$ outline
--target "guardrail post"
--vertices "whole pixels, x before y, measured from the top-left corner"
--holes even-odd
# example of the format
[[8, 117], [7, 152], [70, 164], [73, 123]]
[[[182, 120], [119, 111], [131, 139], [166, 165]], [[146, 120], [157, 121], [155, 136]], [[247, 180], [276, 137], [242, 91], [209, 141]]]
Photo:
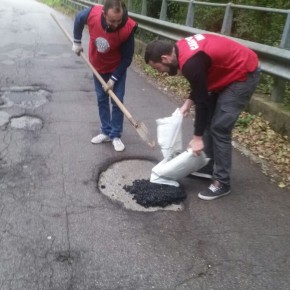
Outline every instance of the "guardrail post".
[[[274, 102], [282, 102], [285, 95], [286, 85], [286, 81], [283, 80], [276, 77], [274, 77], [274, 81], [272, 90], [271, 95], [271, 100]], [[287, 17], [283, 32], [282, 39], [281, 37], [280, 47], [286, 49], [290, 49], [290, 11], [287, 15]]]
[[281, 47], [283, 48], [290, 49], [290, 11], [287, 15], [287, 17], [283, 32], [281, 42]]
[[192, 0], [189, 2], [187, 14], [186, 21], [185, 25], [188, 26], [193, 27], [194, 19], [194, 5]]
[[228, 35], [228, 37], [231, 33], [232, 24], [233, 18], [233, 9], [231, 8], [231, 4], [233, 3], [228, 3], [225, 10], [225, 13], [221, 30], [221, 34]]
[[73, 9], [78, 10], [78, 4], [74, 1], [70, 1], [71, 5], [72, 5]]
[[127, 4], [127, 8], [129, 12], [132, 8], [132, 0], [128, 0]]
[[147, 13], [147, 1], [146, 0], [142, 0], [142, 6], [141, 15], [145, 15], [146, 17]]
[[160, 15], [159, 19], [162, 20], [164, 20], [164, 22], [167, 18], [167, 0], [162, 0], [162, 4], [161, 8]]
[[274, 81], [271, 94], [271, 100], [274, 102], [282, 102], [284, 97], [286, 85], [286, 82], [282, 80], [277, 78], [278, 77], [274, 77]]

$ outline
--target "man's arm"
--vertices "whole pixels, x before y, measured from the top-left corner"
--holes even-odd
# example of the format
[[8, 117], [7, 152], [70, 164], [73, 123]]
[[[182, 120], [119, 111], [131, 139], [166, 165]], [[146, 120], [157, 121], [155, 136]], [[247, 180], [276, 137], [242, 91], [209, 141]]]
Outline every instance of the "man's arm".
[[73, 36], [74, 34], [74, 43], [81, 43], [82, 35], [84, 27], [87, 23], [87, 20], [92, 8], [86, 8], [77, 14], [75, 18], [74, 25]]
[[188, 60], [183, 66], [182, 73], [189, 82], [191, 87], [191, 91], [189, 97], [189, 99], [193, 101], [195, 105], [195, 125], [194, 123], [195, 131], [195, 136], [202, 136], [206, 127], [208, 118], [208, 113], [207, 98], [208, 94], [207, 85], [207, 72], [211, 64], [211, 60], [209, 56], [203, 52], [199, 52]]

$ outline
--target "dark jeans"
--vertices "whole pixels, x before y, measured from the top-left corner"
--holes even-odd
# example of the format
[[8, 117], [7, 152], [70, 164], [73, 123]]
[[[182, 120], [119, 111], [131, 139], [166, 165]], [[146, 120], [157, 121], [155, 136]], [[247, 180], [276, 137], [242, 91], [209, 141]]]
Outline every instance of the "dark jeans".
[[209, 158], [212, 158], [214, 164], [213, 179], [217, 180], [226, 185], [230, 185], [230, 178], [232, 158], [232, 147], [231, 143], [232, 139], [232, 131], [239, 116], [242, 111], [249, 102], [254, 91], [259, 82], [260, 76], [260, 69], [258, 69], [254, 72], [248, 74], [247, 80], [233, 83], [217, 94], [209, 94], [208, 100], [210, 111], [207, 130], [204, 135], [205, 151]]
[[[103, 89], [101, 84], [94, 75], [94, 81], [97, 98], [99, 113], [101, 124], [100, 128], [101, 132], [107, 135], [112, 139], [116, 137], [120, 138], [122, 134], [123, 128], [123, 123], [124, 115], [123, 113], [116, 104]], [[120, 78], [114, 85], [113, 91], [120, 101], [123, 103], [125, 91], [126, 73], [124, 73]], [[106, 83], [110, 78], [112, 74], [101, 74], [101, 76]], [[110, 102], [112, 107], [110, 110]]]

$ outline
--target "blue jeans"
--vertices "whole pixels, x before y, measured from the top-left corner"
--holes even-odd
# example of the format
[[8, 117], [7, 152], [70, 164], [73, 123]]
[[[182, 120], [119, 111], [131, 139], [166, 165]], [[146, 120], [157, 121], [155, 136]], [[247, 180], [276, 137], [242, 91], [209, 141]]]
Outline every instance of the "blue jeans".
[[232, 131], [237, 120], [241, 112], [249, 102], [254, 91], [259, 82], [260, 76], [260, 70], [259, 68], [254, 72], [248, 73], [246, 81], [235, 82], [231, 84], [222, 91], [217, 94], [209, 95], [208, 100], [210, 105], [209, 112], [210, 116], [208, 122], [208, 126], [203, 137], [205, 145], [205, 150], [204, 150], [208, 157], [213, 159], [214, 166], [213, 175], [213, 179], [217, 180], [226, 185], [230, 185], [230, 179], [232, 156], [232, 147], [231, 143], [232, 139]]
[[[100, 129], [102, 133], [108, 135], [111, 139], [116, 138], [120, 138], [122, 134], [123, 129], [123, 125], [124, 115], [123, 113], [116, 104], [109, 96], [104, 90], [101, 84], [94, 75], [95, 92], [96, 91], [99, 114], [101, 125]], [[125, 72], [114, 85], [113, 91], [120, 101], [123, 103], [124, 96], [125, 92], [126, 72]], [[106, 83], [110, 79], [111, 73], [107, 74], [101, 74], [101, 76]], [[110, 110], [110, 102], [112, 107]]]

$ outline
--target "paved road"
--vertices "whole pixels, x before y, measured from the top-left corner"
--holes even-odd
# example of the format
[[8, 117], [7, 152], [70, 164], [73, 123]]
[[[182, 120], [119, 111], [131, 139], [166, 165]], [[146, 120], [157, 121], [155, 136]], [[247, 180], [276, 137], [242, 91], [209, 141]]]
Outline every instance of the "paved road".
[[[98, 117], [91, 73], [81, 59], [72, 53], [68, 42], [50, 16], [51, 9], [33, 0], [0, 0], [0, 86], [0, 139], [0, 290], [17, 289], [127, 289], [224, 289], [290, 289], [290, 200], [289, 191], [276, 188], [261, 172], [260, 168], [234, 150], [233, 189], [230, 196], [211, 202], [200, 201], [197, 197], [198, 190], [208, 187], [208, 181], [186, 178], [182, 181], [188, 195], [182, 211], [137, 212], [127, 209], [103, 195], [99, 190], [97, 184], [100, 171], [110, 164], [121, 160], [136, 159], [161, 160], [161, 154], [158, 148], [150, 149], [139, 137], [129, 122], [125, 122], [124, 140], [127, 146], [125, 152], [116, 153], [110, 144], [92, 145], [90, 140], [98, 131]], [[155, 119], [170, 115], [178, 105], [149, 84], [141, 75], [130, 69], [125, 103], [131, 113], [146, 124], [156, 137]], [[184, 139], [188, 141], [193, 126], [188, 119], [184, 125]], [[67, 28], [72, 29], [72, 19], [55, 12]]]

